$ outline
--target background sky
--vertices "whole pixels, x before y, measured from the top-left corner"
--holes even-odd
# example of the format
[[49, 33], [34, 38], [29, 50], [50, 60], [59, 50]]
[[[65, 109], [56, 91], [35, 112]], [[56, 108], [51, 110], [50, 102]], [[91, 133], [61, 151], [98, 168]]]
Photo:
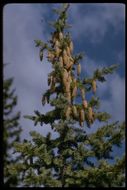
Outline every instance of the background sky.
[[[47, 80], [47, 75], [51, 70], [51, 66], [46, 59], [41, 63], [39, 59], [39, 49], [35, 47], [34, 39], [40, 39], [46, 42], [49, 40], [52, 29], [47, 22], [57, 18], [52, 11], [52, 8], [60, 6], [60, 3], [54, 4], [8, 4], [4, 6], [3, 13], [3, 63], [10, 63], [4, 71], [4, 78], [14, 77], [14, 83], [13, 85], [16, 89], [16, 93], [18, 97], [18, 104], [14, 112], [21, 110], [21, 125], [23, 129], [22, 135], [22, 139], [29, 139], [29, 131], [36, 130], [40, 132], [45, 136], [50, 129], [49, 125], [41, 127], [34, 127], [33, 122], [23, 118], [23, 115], [33, 115], [34, 110], [38, 110], [42, 113], [46, 112], [50, 109], [50, 105], [42, 106], [41, 102], [42, 94], [48, 89]], [[74, 45], [74, 53], [84, 52], [85, 56], [82, 62], [82, 78], [87, 75], [92, 76], [92, 73], [95, 69], [117, 63], [121, 65], [114, 74], [106, 77], [107, 81], [103, 83], [98, 82], [97, 95], [101, 100], [101, 111], [108, 111], [112, 116], [112, 121], [121, 121], [125, 120], [125, 5], [121, 3], [80, 3], [78, 4], [72, 3], [68, 12], [68, 22], [73, 26], [69, 31], [71, 32]], [[95, 127], [93, 126], [91, 130], [95, 130], [99, 123], [96, 123]], [[54, 139], [57, 134], [54, 133]]]

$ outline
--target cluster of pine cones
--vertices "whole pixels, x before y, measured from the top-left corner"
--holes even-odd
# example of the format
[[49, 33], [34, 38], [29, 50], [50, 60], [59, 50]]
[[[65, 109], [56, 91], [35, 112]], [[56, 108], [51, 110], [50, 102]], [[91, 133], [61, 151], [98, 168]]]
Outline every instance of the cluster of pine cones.
[[[69, 119], [71, 116], [79, 121], [80, 126], [83, 126], [83, 124], [85, 120], [85, 111], [87, 110], [88, 119], [92, 124], [93, 120], [93, 116], [94, 114], [92, 108], [93, 107], [88, 106], [87, 100], [85, 98], [85, 88], [80, 88], [81, 92], [82, 102], [82, 108], [79, 109], [76, 105], [73, 105], [72, 101], [77, 95], [78, 87], [77, 80], [72, 74], [72, 68], [75, 63], [77, 65], [77, 76], [79, 76], [81, 72], [81, 65], [78, 63], [76, 63], [75, 62], [72, 56], [73, 48], [73, 43], [70, 39], [66, 40], [62, 32], [54, 32], [51, 42], [52, 44], [52, 49], [50, 50], [48, 50], [48, 56], [47, 54], [48, 62], [49, 60], [52, 64], [56, 59], [61, 69], [62, 73], [61, 81], [58, 81], [63, 83], [64, 94], [68, 102], [68, 105], [65, 111], [65, 115], [66, 119]], [[55, 83], [58, 82], [54, 74], [53, 76], [53, 71], [51, 76], [50, 74], [49, 83], [50, 86], [51, 84], [51, 90], [54, 90], [55, 88]], [[97, 81], [93, 80], [91, 85], [94, 93], [96, 92], [96, 82]], [[66, 41], [65, 47], [64, 45], [63, 47], [63, 42], [65, 42]]]

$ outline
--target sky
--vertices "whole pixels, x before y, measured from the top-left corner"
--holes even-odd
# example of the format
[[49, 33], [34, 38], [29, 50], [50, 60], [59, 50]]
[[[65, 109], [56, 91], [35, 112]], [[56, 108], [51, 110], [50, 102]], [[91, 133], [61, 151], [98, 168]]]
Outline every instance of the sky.
[[[52, 13], [52, 8], [59, 7], [61, 3], [54, 4], [48, 3], [36, 4], [8, 4], [4, 6], [3, 11], [3, 63], [11, 63], [3, 70], [4, 78], [14, 77], [14, 83], [13, 85], [16, 89], [16, 93], [18, 97], [18, 104], [16, 107], [15, 111], [21, 111], [21, 116], [20, 123], [23, 130], [21, 138], [29, 139], [29, 131], [36, 130], [45, 136], [51, 128], [48, 125], [41, 127], [40, 126], [34, 127], [33, 122], [24, 118], [23, 115], [34, 115], [34, 110], [38, 110], [43, 114], [50, 110], [50, 105], [42, 106], [41, 102], [42, 94], [48, 89], [47, 80], [47, 76], [51, 71], [51, 65], [47, 61], [45, 57], [43, 63], [40, 62], [39, 57], [39, 49], [35, 45], [34, 40], [38, 39], [47, 42], [53, 29], [48, 25], [48, 21], [52, 21], [58, 17]], [[71, 33], [74, 45], [74, 53], [84, 52], [85, 56], [81, 63], [82, 69], [82, 78], [87, 75], [92, 76], [92, 72], [96, 69], [118, 63], [119, 67], [113, 75], [107, 75], [105, 83], [97, 82], [97, 96], [99, 96], [101, 100], [101, 105], [100, 110], [109, 112], [112, 117], [112, 121], [125, 121], [125, 5], [121, 3], [71, 3], [68, 14], [68, 22], [73, 26], [69, 30]], [[94, 131], [100, 123], [96, 123], [96, 126], [89, 130]], [[57, 134], [53, 133], [53, 137], [55, 138]]]

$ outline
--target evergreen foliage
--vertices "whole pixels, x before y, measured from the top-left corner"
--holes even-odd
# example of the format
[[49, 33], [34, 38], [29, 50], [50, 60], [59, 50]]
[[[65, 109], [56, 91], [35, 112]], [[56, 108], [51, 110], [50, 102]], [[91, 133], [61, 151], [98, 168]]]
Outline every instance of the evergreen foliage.
[[[59, 10], [55, 9], [54, 12], [58, 14], [58, 18], [55, 22], [51, 23], [55, 30], [52, 34], [50, 41], [46, 44], [40, 40], [35, 40], [36, 46], [40, 48], [40, 60], [43, 61], [43, 56], [46, 51], [48, 61], [52, 64], [52, 71], [48, 76], [48, 81], [49, 89], [43, 94], [42, 101], [43, 106], [47, 103], [51, 105], [53, 109], [45, 114], [43, 114], [36, 110], [32, 116], [27, 115], [25, 118], [33, 120], [34, 125], [50, 124], [52, 131], [57, 132], [58, 136], [55, 140], [50, 132], [45, 136], [44, 136], [34, 131], [29, 132], [32, 138], [32, 141], [26, 140], [22, 143], [15, 143], [15, 149], [21, 156], [20, 164], [10, 164], [9, 170], [11, 175], [16, 177], [19, 173], [20, 182], [18, 183], [22, 186], [35, 187], [121, 187], [125, 185], [125, 158], [124, 154], [121, 158], [114, 158], [113, 154], [112, 154], [114, 146], [121, 146], [124, 141], [125, 135], [125, 123], [114, 122], [109, 124], [110, 114], [99, 111], [100, 99], [96, 95], [97, 86], [96, 83], [98, 81], [102, 82], [106, 81], [105, 75], [112, 74], [117, 67], [116, 65], [95, 70], [92, 78], [87, 78], [81, 79], [81, 66], [79, 62], [82, 58], [82, 54], [73, 55], [73, 43], [70, 34], [65, 30], [68, 28], [67, 19], [67, 11], [69, 7], [69, 4], [64, 4]], [[95, 133], [92, 130], [96, 120], [102, 123], [102, 127], [98, 128]], [[86, 94], [92, 91], [93, 94], [89, 102], [86, 98]], [[87, 127], [92, 131], [89, 135], [86, 131]], [[113, 165], [108, 161], [114, 160]], [[77, 100], [77, 97], [80, 97], [81, 101]]]
[[20, 112], [15, 113], [14, 110], [14, 109], [17, 104], [17, 97], [15, 94], [15, 89], [12, 89], [13, 82], [13, 78], [7, 78], [9, 79], [4, 79], [3, 84], [3, 146], [4, 164], [4, 182], [5, 186], [9, 186], [16, 185], [17, 183], [17, 176], [15, 176], [15, 177], [8, 172], [8, 167], [9, 165], [17, 162], [19, 158], [16, 156], [13, 157], [12, 154], [14, 150], [14, 142], [20, 142], [21, 127], [19, 126]]

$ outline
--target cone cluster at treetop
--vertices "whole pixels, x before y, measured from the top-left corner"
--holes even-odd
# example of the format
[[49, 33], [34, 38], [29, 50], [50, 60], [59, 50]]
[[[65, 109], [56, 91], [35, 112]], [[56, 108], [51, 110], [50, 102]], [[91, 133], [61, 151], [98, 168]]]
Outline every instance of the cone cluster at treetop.
[[[66, 12], [69, 6], [70, 5], [65, 5], [65, 7], [63, 11], [56, 13], [60, 14], [59, 18], [58, 19], [54, 24], [52, 24], [55, 28], [55, 30], [53, 34], [51, 39], [48, 44], [43, 42], [39, 40], [36, 40], [36, 46], [40, 46], [40, 59], [42, 62], [43, 58], [43, 51], [47, 49], [47, 56], [49, 63], [50, 61], [54, 70], [49, 74], [48, 81], [48, 85], [50, 85], [50, 89], [48, 90], [46, 94], [43, 95], [42, 101], [43, 105], [47, 102], [48, 103], [51, 103], [51, 101], [49, 102], [49, 98], [50, 94], [57, 93], [57, 98], [63, 95], [67, 101], [67, 103], [64, 109], [60, 110], [61, 116], [65, 119], [72, 119], [78, 121], [79, 121], [80, 126], [83, 126], [85, 120], [87, 122], [87, 126], [90, 126], [95, 120], [96, 119], [101, 119], [101, 117], [105, 115], [109, 119], [109, 115], [105, 113], [100, 113], [94, 112], [95, 107], [98, 102], [98, 100], [93, 97], [93, 98], [89, 103], [86, 99], [86, 92], [92, 89], [93, 93], [96, 93], [96, 83], [97, 77], [96, 75], [92, 78], [86, 82], [84, 78], [84, 81], [80, 80], [81, 69], [81, 65], [79, 62], [82, 58], [82, 54], [79, 54], [75, 56], [73, 54], [73, 43], [69, 34], [69, 33], [64, 31], [67, 25], [66, 20], [67, 19]], [[76, 101], [75, 100], [77, 96], [81, 96], [82, 102], [82, 104], [75, 103]], [[115, 65], [114, 68], [116, 67]]]

